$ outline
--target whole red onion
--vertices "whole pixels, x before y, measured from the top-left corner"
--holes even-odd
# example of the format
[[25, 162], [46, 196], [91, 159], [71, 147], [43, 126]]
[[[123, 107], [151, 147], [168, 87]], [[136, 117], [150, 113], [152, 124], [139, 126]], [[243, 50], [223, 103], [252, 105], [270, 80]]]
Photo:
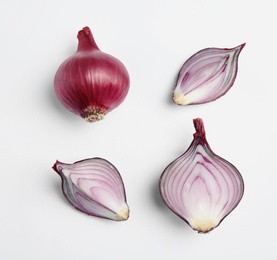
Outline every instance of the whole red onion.
[[127, 70], [121, 61], [110, 55], [100, 51], [94, 40], [93, 36], [89, 27], [84, 27], [78, 34], [77, 38], [79, 42], [76, 53], [61, 64], [56, 73], [54, 80], [54, 88], [57, 96], [61, 103], [71, 112], [80, 116], [89, 122], [94, 122], [103, 119], [106, 114], [118, 106], [124, 101], [129, 89], [129, 75]]

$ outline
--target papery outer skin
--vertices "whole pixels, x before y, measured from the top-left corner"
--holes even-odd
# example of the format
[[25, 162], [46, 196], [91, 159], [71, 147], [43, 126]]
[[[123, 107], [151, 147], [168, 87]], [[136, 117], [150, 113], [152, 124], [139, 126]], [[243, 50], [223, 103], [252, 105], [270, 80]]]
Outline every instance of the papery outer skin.
[[130, 81], [128, 71], [122, 62], [116, 58], [99, 50], [88, 27], [84, 27], [78, 34], [79, 45], [76, 53], [61, 64], [56, 73], [54, 80], [54, 86], [55, 92], [59, 100], [69, 111], [82, 117], [90, 122], [94, 122], [103, 119], [106, 114], [120, 105], [125, 99], [129, 90]]
[[241, 175], [237, 168], [229, 162], [215, 154], [211, 149], [206, 139], [204, 126], [201, 118], [194, 119], [196, 131], [193, 140], [187, 151], [167, 166], [161, 176], [159, 185], [161, 196], [166, 205], [176, 214], [190, 225], [192, 228], [200, 233], [207, 233], [218, 226], [226, 216], [234, 210], [242, 198], [244, 191], [244, 183]]
[[68, 164], [57, 161], [52, 168], [60, 175], [62, 182], [62, 190], [65, 197], [70, 204], [82, 212], [93, 216], [119, 221], [127, 220], [129, 216], [129, 208], [127, 204], [125, 188], [122, 178], [116, 167], [106, 160], [101, 158], [96, 157], [79, 161], [72, 164]]
[[239, 55], [246, 43], [231, 49], [225, 48], [209, 48], [201, 50], [188, 59], [184, 64], [180, 70], [175, 88], [173, 92], [173, 100], [176, 104], [185, 106], [186, 105], [201, 104], [210, 102], [215, 100], [226, 94], [233, 85], [237, 76]]

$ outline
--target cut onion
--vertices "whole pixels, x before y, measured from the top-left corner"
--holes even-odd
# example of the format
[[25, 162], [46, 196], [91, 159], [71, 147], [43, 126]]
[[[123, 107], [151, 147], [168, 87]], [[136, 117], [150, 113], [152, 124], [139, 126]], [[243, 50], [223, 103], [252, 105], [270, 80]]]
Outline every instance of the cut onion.
[[62, 190], [65, 197], [70, 204], [82, 212], [93, 216], [119, 221], [127, 220], [129, 216], [129, 208], [126, 201], [126, 195], [124, 185], [120, 174], [116, 168], [108, 161], [104, 159], [95, 157], [96, 158], [87, 159], [70, 164], [62, 163], [58, 161], [54, 164], [53, 169], [60, 175], [62, 182]]
[[201, 50], [188, 59], [181, 68], [173, 94], [173, 101], [177, 104], [182, 106], [196, 104], [201, 104], [213, 101], [226, 94], [233, 85], [237, 76], [239, 55], [246, 43], [231, 49], [225, 48], [222, 49], [218, 48], [209, 48]]
[[240, 173], [234, 165], [214, 153], [211, 149], [206, 139], [204, 126], [202, 119], [198, 118], [193, 120], [196, 131], [192, 142], [187, 151], [167, 166], [160, 178], [160, 192], [164, 202], [172, 211], [189, 224], [192, 228], [200, 233], [206, 233], [212, 230], [218, 226], [226, 216], [234, 210], [241, 200], [244, 192], [244, 182]]

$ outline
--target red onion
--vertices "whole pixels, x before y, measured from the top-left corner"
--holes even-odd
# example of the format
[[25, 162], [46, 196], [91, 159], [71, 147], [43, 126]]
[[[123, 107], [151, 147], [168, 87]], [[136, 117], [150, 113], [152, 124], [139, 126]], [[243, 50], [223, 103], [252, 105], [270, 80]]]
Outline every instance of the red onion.
[[218, 48], [209, 48], [201, 50], [188, 59], [181, 68], [173, 94], [173, 100], [176, 104], [180, 105], [201, 104], [213, 101], [226, 94], [233, 85], [237, 76], [239, 55], [246, 43], [231, 49], [226, 48], [222, 49]]
[[114, 165], [113, 165], [108, 161], [104, 159], [95, 157], [96, 158], [87, 159], [70, 164], [62, 163], [58, 161], [54, 164], [53, 169], [60, 175], [62, 182], [62, 190], [65, 197], [70, 204], [80, 211], [93, 216], [119, 221], [127, 220], [129, 216], [129, 208], [126, 201], [126, 197], [124, 185], [120, 174]]
[[99, 50], [99, 49], [95, 42], [89, 27], [84, 27], [77, 35], [79, 42], [77, 52], [61, 64], [56, 73], [54, 81], [54, 88], [57, 96], [61, 103], [71, 112], [80, 116], [89, 122], [94, 122], [103, 119], [106, 114], [118, 106], [124, 101], [129, 89], [129, 75], [124, 65], [116, 58]]
[[172, 211], [189, 224], [192, 228], [200, 233], [206, 233], [217, 227], [227, 215], [234, 210], [242, 198], [244, 191], [244, 183], [241, 175], [234, 165], [214, 153], [211, 149], [206, 139], [204, 126], [201, 118], [198, 118], [193, 120], [196, 131], [194, 138], [187, 151], [167, 166], [160, 178], [160, 193], [165, 203]]

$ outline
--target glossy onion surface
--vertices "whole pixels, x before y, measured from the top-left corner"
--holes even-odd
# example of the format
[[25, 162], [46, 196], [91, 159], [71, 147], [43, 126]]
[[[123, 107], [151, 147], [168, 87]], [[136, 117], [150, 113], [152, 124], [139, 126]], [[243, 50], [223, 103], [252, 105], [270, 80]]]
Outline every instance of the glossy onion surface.
[[233, 85], [237, 76], [239, 55], [245, 44], [241, 45], [231, 49], [225, 48], [222, 49], [218, 48], [209, 48], [201, 50], [188, 59], [181, 68], [173, 94], [173, 101], [179, 105], [183, 105], [201, 104], [213, 101], [226, 94]]
[[60, 175], [62, 182], [62, 190], [67, 201], [77, 209], [89, 215], [118, 221], [127, 220], [129, 216], [129, 208], [126, 201], [126, 197], [124, 185], [120, 174], [116, 168], [108, 161], [104, 159], [95, 157], [95, 158], [87, 159], [70, 164], [62, 163], [58, 161], [54, 164], [53, 169]]
[[206, 233], [217, 227], [228, 214], [233, 211], [240, 201], [244, 192], [244, 183], [241, 175], [235, 166], [229, 162], [215, 154], [211, 149], [206, 139], [204, 127], [202, 119], [198, 118], [193, 120], [196, 131], [193, 140], [187, 151], [167, 166], [160, 178], [160, 192], [163, 199], [166, 204], [172, 211], [189, 224], [192, 228], [200, 233]]
[[89, 122], [94, 122], [103, 119], [106, 114], [120, 105], [124, 100], [129, 90], [129, 75], [126, 68], [121, 61], [114, 57], [101, 51], [96, 44], [89, 28], [85, 26], [78, 34], [78, 48], [75, 54], [63, 62], [57, 70], [54, 80], [54, 87], [56, 95], [62, 104], [71, 112], [80, 116]]

